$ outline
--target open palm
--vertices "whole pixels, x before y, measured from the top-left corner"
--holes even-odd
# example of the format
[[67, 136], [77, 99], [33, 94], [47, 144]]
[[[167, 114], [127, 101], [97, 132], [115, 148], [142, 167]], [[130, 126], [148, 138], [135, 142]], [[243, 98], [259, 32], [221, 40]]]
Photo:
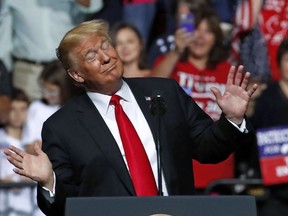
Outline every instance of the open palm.
[[235, 73], [236, 69], [233, 65], [230, 69], [227, 79], [226, 88], [223, 96], [218, 88], [212, 87], [211, 90], [215, 96], [217, 103], [226, 117], [228, 119], [236, 124], [241, 124], [242, 121], [247, 110], [248, 104], [251, 97], [257, 88], [257, 86], [255, 83], [249, 90], [247, 88], [249, 81], [250, 73], [246, 72], [243, 78], [243, 67], [244, 66], [240, 65], [237, 70], [236, 75]]
[[40, 142], [35, 142], [33, 148], [34, 146], [35, 155], [31, 154], [28, 153], [14, 146], [9, 146], [8, 149], [5, 149], [4, 152], [7, 156], [8, 161], [16, 167], [12, 170], [16, 173], [22, 176], [28, 177], [29, 178], [41, 184], [39, 185], [46, 186], [51, 180], [51, 173], [53, 177], [53, 174], [52, 165], [47, 155], [41, 150], [41, 146]]

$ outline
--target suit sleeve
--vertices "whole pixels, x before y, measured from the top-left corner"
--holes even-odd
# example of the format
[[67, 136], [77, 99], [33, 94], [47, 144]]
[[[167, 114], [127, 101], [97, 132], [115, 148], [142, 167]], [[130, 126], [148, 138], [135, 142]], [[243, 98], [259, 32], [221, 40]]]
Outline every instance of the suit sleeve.
[[47, 154], [53, 165], [53, 169], [56, 175], [55, 199], [53, 203], [51, 203], [46, 199], [41, 191], [40, 186], [38, 186], [37, 198], [38, 204], [41, 210], [47, 215], [64, 215], [65, 206], [66, 198], [69, 197], [77, 196], [78, 192], [78, 188], [73, 180], [73, 175], [74, 176], [68, 156], [67, 148], [63, 144], [48, 124], [44, 123], [42, 132], [43, 144], [43, 151]]
[[241, 132], [225, 118], [226, 117], [222, 114], [219, 120], [215, 122], [199, 107], [191, 97], [187, 95], [184, 91], [179, 85], [175, 83], [180, 107], [183, 110], [185, 122], [182, 130], [186, 130], [189, 135], [192, 158], [197, 160], [202, 163], [217, 163], [222, 161], [229, 157], [230, 154], [240, 145], [244, 143], [251, 142], [252, 135], [254, 131], [249, 121], [246, 118], [247, 124], [247, 128], [249, 132], [246, 134]]

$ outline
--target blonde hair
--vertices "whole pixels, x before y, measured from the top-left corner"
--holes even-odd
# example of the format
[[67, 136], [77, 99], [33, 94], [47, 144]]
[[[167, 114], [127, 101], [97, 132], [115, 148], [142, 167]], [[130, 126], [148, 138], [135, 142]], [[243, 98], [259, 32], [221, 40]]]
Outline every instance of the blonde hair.
[[66, 33], [60, 43], [58, 48], [56, 50], [56, 54], [58, 58], [61, 62], [64, 68], [67, 70], [72, 67], [75, 66], [75, 62], [77, 65], [77, 60], [73, 52], [73, 49], [77, 47], [81, 42], [89, 37], [94, 36], [102, 36], [106, 37], [110, 42], [111, 40], [109, 34], [109, 25], [106, 21], [99, 19], [98, 20], [94, 19], [94, 20], [87, 21], [80, 24], [75, 27]]

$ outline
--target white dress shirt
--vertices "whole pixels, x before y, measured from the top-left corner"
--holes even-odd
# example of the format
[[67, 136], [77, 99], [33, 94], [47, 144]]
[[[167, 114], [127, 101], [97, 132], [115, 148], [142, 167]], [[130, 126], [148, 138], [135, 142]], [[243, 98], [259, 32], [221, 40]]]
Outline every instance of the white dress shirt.
[[[156, 151], [156, 147], [151, 130], [134, 96], [126, 82], [123, 81], [123, 84], [120, 90], [116, 94], [120, 96], [123, 99], [120, 102], [126, 114], [129, 118], [138, 134], [141, 140], [147, 155], [150, 162], [156, 183], [158, 185], [157, 155]], [[118, 145], [128, 170], [127, 162], [124, 151], [117, 124], [115, 117], [114, 105], [110, 104], [111, 96], [98, 93], [87, 92], [88, 96], [89, 96], [100, 113], [111, 132]], [[162, 185], [163, 195], [168, 195], [166, 184], [162, 174]]]

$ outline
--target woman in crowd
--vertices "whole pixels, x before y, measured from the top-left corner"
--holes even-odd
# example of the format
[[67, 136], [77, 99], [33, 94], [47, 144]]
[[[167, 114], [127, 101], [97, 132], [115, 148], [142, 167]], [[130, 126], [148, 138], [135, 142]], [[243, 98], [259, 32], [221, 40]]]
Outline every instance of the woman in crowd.
[[124, 77], [146, 77], [150, 75], [150, 71], [145, 63], [145, 47], [142, 38], [138, 29], [132, 25], [124, 22], [122, 22], [114, 25], [112, 29], [112, 40], [117, 51], [123, 63], [124, 67]]
[[189, 10], [188, 5], [179, 5], [179, 14], [193, 12], [195, 23], [195, 30], [192, 32], [188, 32], [183, 28], [178, 28], [175, 33], [175, 49], [164, 56], [160, 56], [156, 61], [152, 71], [152, 76], [167, 77], [171, 77], [178, 81], [181, 86], [185, 89], [186, 93], [192, 96], [200, 107], [204, 109], [213, 119], [218, 120], [221, 111], [217, 105], [210, 89], [212, 86], [216, 86], [220, 89], [223, 89], [225, 85], [227, 73], [231, 65], [226, 60], [227, 54], [228, 54], [224, 48], [223, 41], [224, 40], [223, 33], [220, 27], [220, 23], [218, 17], [212, 8], [203, 8], [197, 12]]

